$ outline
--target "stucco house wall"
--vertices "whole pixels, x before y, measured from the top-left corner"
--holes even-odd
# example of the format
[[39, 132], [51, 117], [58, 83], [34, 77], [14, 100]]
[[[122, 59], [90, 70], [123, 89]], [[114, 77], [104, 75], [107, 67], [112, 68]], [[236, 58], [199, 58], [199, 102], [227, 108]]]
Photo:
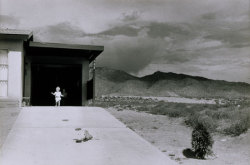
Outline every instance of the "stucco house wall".
[[[14, 103], [12, 104], [17, 104], [17, 101], [20, 107], [21, 103], [22, 93], [23, 92], [22, 88], [23, 84], [23, 67], [24, 53], [23, 40], [13, 40], [9, 39], [1, 40], [0, 38], [0, 50], [7, 50], [8, 55], [8, 73], [7, 92], [7, 96], [3, 97], [0, 98], [0, 100], [4, 100], [8, 100], [9, 104]], [[1, 105], [1, 101], [0, 102], [0, 107]]]

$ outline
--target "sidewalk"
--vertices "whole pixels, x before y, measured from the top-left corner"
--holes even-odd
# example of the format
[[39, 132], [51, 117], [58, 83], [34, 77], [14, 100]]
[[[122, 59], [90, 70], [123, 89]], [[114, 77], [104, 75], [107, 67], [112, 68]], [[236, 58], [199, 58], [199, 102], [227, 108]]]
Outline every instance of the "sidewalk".
[[[167, 157], [149, 143], [133, 132], [102, 108], [92, 107], [31, 107], [27, 108], [23, 108], [20, 113], [2, 148], [0, 155], [0, 165], [155, 165], [178, 164]], [[75, 139], [83, 138], [84, 130], [88, 130], [93, 137], [92, 140], [80, 143], [76, 143]], [[74, 130], [77, 128], [81, 128], [81, 130]]]
[[15, 122], [16, 119], [19, 114], [20, 110], [20, 108], [11, 107], [9, 108], [2, 108], [0, 104], [0, 151], [1, 149], [1, 148], [10, 131], [12, 127]]

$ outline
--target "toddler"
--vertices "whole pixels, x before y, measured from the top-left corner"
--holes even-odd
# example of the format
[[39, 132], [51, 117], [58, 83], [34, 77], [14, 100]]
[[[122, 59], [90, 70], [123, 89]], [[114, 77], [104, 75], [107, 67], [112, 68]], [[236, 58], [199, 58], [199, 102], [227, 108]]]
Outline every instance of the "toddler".
[[55, 97], [55, 104], [56, 102], [55, 106], [60, 106], [61, 97], [63, 97], [62, 93], [60, 91], [60, 87], [56, 87], [56, 92], [53, 93], [52, 91], [51, 94], [53, 94]]

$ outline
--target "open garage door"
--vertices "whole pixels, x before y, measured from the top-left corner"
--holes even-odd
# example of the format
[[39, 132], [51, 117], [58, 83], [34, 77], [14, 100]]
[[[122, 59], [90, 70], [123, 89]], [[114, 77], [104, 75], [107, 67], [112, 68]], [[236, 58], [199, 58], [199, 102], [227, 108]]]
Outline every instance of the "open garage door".
[[61, 106], [80, 106], [82, 102], [81, 103], [82, 95], [81, 91], [82, 87], [81, 85], [82, 75], [82, 65], [75, 65], [41, 64], [32, 64], [31, 69], [32, 74], [31, 79], [32, 77], [31, 84], [31, 104], [37, 106], [50, 106], [55, 105], [55, 99], [51, 92], [55, 92], [55, 89], [58, 85], [60, 88], [62, 93], [67, 96], [62, 97]]

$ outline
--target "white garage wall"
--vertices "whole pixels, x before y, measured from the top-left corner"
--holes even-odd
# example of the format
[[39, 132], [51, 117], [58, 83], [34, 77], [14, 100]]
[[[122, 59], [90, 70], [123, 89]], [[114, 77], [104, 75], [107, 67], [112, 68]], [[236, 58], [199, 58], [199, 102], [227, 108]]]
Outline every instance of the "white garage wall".
[[9, 51], [8, 56], [9, 71], [8, 78], [8, 97], [13, 98], [22, 98], [22, 52], [20, 51]]
[[0, 50], [0, 97], [7, 97], [8, 89], [8, 50], [4, 49], [6, 50]]

